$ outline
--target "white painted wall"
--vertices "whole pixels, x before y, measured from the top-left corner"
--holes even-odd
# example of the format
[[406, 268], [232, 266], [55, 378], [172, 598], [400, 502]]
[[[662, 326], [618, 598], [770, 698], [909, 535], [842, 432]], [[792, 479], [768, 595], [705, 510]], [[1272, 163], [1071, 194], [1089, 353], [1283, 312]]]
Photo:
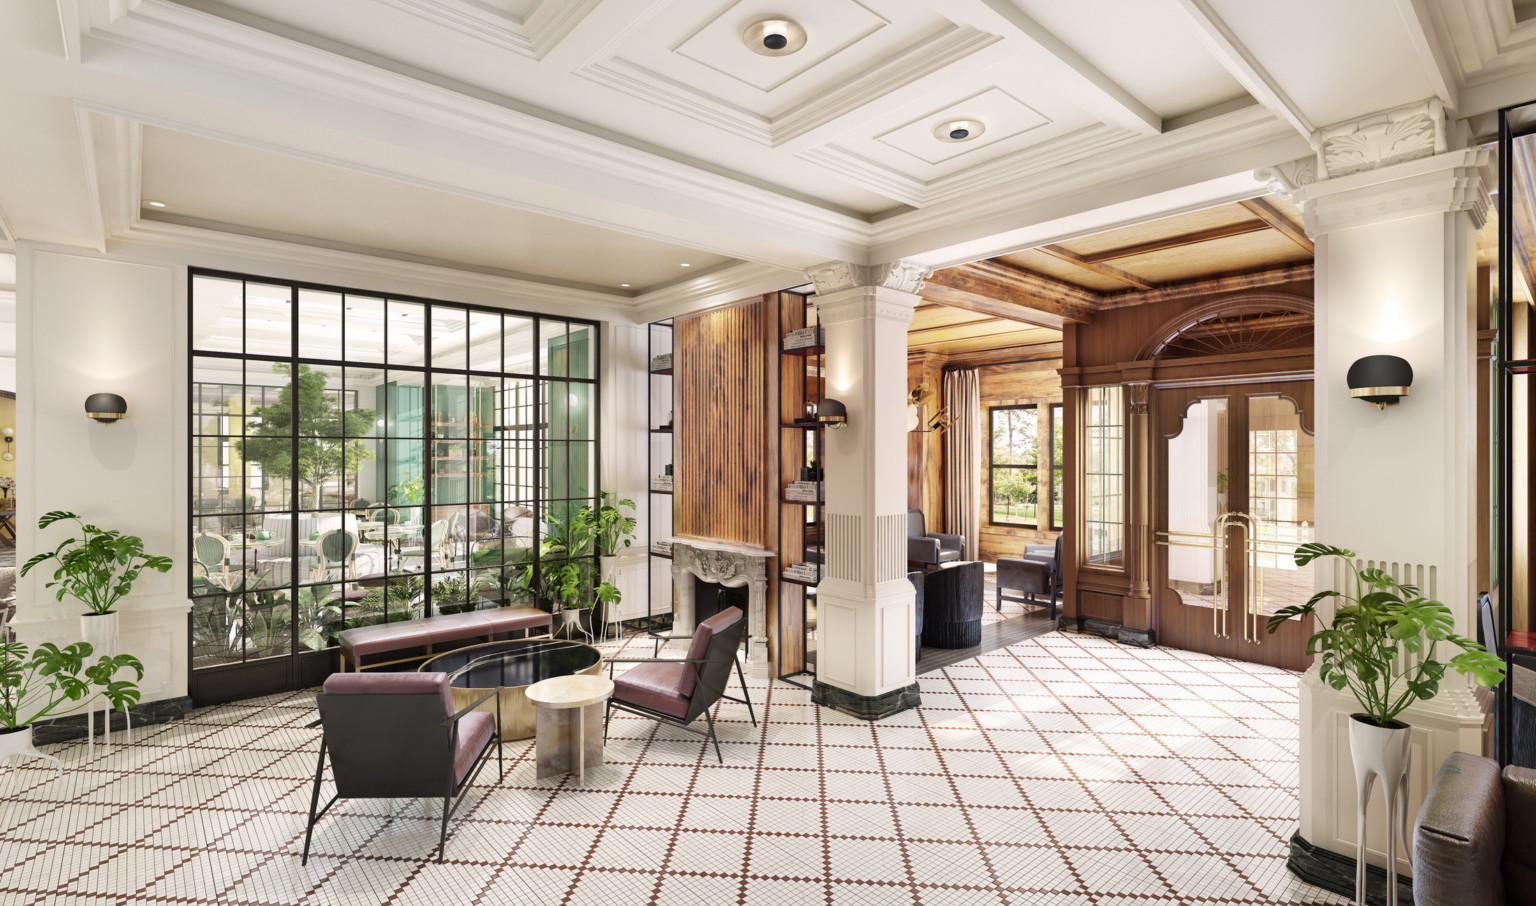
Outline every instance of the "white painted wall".
[[[1487, 213], [1487, 153], [1463, 150], [1306, 186], [1298, 195], [1316, 245], [1316, 495], [1318, 540], [1352, 549], [1366, 559], [1425, 567], [1426, 590], [1450, 606], [1461, 634], [1473, 634], [1475, 603], [1474, 465], [1476, 393], [1472, 294], [1474, 231]], [[1312, 843], [1352, 856], [1355, 850], [1355, 790], [1347, 739], [1348, 714], [1359, 709], [1352, 698], [1324, 687], [1313, 668], [1301, 681], [1301, 835]], [[1434, 701], [1413, 706], [1401, 718], [1414, 726], [1408, 814], [1415, 814], [1440, 763], [1454, 750], [1486, 751], [1491, 696], [1452, 676]], [[1407, 358], [1415, 371], [1411, 397], [1383, 411], [1348, 396], [1346, 371], [1357, 358], [1382, 352]], [[1385, 841], [1380, 792], [1376, 793], [1370, 839]], [[1385, 865], [1385, 854], [1378, 845], [1371, 860]], [[1333, 581], [1320, 569], [1319, 584], [1326, 587]], [[1411, 871], [1400, 857], [1399, 871]]]
[[[18, 297], [20, 369], [18, 395], [18, 558], [22, 560], [64, 538], [63, 529], [36, 530], [37, 517], [51, 509], [71, 510], [103, 526], [141, 535], [149, 552], [172, 556], [185, 548], [187, 411], [183, 313], [185, 286], [173, 266], [114, 260], [83, 252], [43, 249], [20, 243]], [[136, 654], [148, 670], [141, 687], [147, 702], [186, 694], [187, 614], [185, 559], [180, 558], [170, 574], [147, 573], [121, 611], [119, 651]], [[21, 641], [70, 643], [80, 638], [78, 616], [85, 608], [72, 600], [59, 602], [44, 587], [44, 571], [37, 571], [19, 581], [15, 627]], [[89, 393], [116, 392], [128, 400], [128, 417], [116, 424], [103, 425], [87, 419], [82, 406]]]

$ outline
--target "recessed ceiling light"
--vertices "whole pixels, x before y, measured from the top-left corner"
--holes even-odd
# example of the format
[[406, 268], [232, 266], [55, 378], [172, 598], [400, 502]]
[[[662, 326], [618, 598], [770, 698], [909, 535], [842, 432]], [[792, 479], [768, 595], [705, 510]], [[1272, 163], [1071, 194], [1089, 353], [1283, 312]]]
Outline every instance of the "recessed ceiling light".
[[974, 140], [983, 134], [986, 128], [983, 122], [972, 120], [957, 120], [939, 124], [934, 130], [935, 137], [942, 141], [950, 143], [958, 143]]
[[768, 56], [785, 56], [796, 52], [804, 47], [807, 39], [805, 30], [795, 21], [784, 18], [767, 18], [751, 24], [742, 34], [743, 43], [755, 53]]
[[628, 288], [632, 285], [628, 283], [624, 283], [620, 284], [621, 288]]
[[159, 208], [165, 208], [169, 205], [163, 202], [155, 200], [145, 200], [144, 204], [150, 207]]
[[684, 267], [691, 267], [691, 263], [683, 263], [679, 266]]

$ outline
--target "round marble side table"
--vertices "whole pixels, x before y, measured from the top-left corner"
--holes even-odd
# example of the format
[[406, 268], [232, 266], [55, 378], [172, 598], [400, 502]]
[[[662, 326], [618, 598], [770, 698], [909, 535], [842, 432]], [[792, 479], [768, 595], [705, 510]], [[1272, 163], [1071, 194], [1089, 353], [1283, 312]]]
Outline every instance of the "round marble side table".
[[575, 774], [577, 787], [583, 785], [585, 766], [603, 764], [603, 744], [602, 727], [606, 702], [613, 693], [614, 685], [609, 678], [593, 675], [573, 675], [550, 678], [527, 687], [525, 695], [536, 709], [536, 778], [541, 779], [567, 772]]

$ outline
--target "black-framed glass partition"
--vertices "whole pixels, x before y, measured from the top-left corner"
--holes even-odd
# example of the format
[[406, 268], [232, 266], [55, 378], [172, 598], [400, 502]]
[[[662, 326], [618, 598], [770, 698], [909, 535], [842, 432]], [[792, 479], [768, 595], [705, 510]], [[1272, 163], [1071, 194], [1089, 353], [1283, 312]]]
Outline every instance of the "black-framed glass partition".
[[597, 323], [194, 269], [190, 274], [190, 560], [192, 697], [199, 704], [312, 685], [336, 668], [336, 633], [345, 628], [534, 600], [541, 564], [558, 556], [560, 523], [597, 495], [599, 334]]

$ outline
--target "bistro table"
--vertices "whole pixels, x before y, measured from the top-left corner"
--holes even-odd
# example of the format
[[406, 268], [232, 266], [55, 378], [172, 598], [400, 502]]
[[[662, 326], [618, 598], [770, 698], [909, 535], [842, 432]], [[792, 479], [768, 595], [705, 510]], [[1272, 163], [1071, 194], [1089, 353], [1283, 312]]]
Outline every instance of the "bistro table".
[[15, 521], [16, 511], [13, 507], [9, 509], [0, 510], [0, 539], [6, 540], [13, 548], [16, 543]]

